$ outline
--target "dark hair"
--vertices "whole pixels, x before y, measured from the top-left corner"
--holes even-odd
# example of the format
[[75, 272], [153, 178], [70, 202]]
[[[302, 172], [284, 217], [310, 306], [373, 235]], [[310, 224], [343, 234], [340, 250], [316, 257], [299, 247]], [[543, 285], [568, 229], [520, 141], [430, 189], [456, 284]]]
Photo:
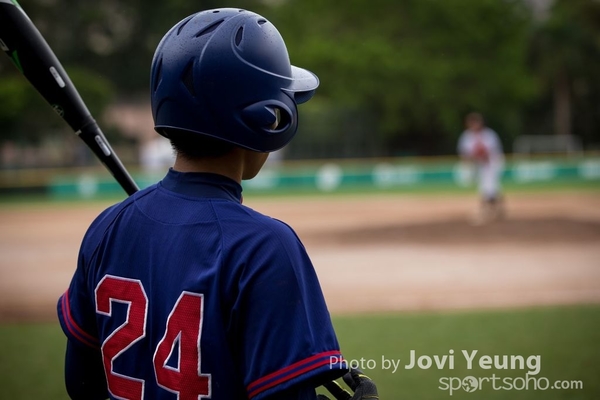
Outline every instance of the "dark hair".
[[174, 150], [177, 154], [189, 159], [208, 158], [214, 158], [223, 156], [230, 152], [236, 147], [234, 144], [218, 139], [203, 135], [176, 129], [169, 128], [162, 131], [169, 139]]
[[467, 114], [465, 118], [465, 122], [469, 123], [470, 122], [478, 122], [482, 124], [486, 123], [482, 114], [477, 112], [472, 112], [468, 114]]

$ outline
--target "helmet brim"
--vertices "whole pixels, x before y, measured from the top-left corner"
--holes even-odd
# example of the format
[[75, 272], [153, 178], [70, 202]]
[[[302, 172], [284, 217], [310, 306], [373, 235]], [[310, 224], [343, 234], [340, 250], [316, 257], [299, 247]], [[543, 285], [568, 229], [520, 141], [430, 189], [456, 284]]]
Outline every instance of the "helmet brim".
[[304, 103], [310, 99], [319, 85], [319, 79], [315, 74], [305, 69], [294, 66], [291, 66], [292, 78], [291, 84], [285, 90], [294, 94], [297, 103]]

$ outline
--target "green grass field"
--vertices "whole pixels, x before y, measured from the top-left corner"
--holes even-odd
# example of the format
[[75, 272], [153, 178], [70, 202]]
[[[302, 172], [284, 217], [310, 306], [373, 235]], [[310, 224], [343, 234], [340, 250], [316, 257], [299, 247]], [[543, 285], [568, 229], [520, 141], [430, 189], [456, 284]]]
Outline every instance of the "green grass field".
[[[378, 366], [368, 374], [379, 384], [381, 399], [449, 399], [449, 392], [438, 389], [440, 377], [490, 377], [494, 373], [500, 377], [523, 377], [529, 369], [515, 370], [481, 369], [475, 362], [471, 370], [467, 370], [467, 364], [461, 350], [469, 351], [478, 350], [478, 355], [520, 355], [525, 357], [539, 354], [541, 369], [537, 377], [547, 377], [551, 383], [557, 380], [582, 380], [584, 386], [583, 390], [512, 391], [494, 390], [484, 382], [487, 389], [480, 392], [469, 393], [459, 390], [451, 398], [505, 399], [600, 399], [600, 306], [580, 306], [578, 307], [538, 308], [525, 310], [427, 314], [409, 314], [337, 318], [335, 322], [345, 357], [351, 359], [374, 359]], [[417, 355], [439, 356], [448, 355], [451, 348], [455, 354], [454, 369], [436, 369], [435, 364], [429, 369], [403, 369], [408, 360], [410, 350], [414, 350]], [[381, 356], [401, 359], [400, 368], [394, 373], [390, 370], [381, 370]]]
[[[376, 364], [374, 369], [365, 371], [378, 383], [382, 399], [570, 399], [600, 399], [600, 306], [577, 306], [540, 308], [510, 311], [368, 315], [336, 317], [334, 321], [345, 356], [351, 360], [373, 360]], [[63, 366], [64, 337], [56, 324], [32, 324], [28, 325], [0, 325], [0, 384], [2, 388], [1, 399], [66, 399], [62, 378]], [[516, 370], [481, 369], [476, 363], [470, 371], [460, 350], [478, 350], [478, 355], [520, 355], [524, 357], [539, 355], [541, 370], [535, 377], [547, 377], [551, 385], [556, 380], [575, 380], [583, 382], [583, 390], [528, 390], [494, 391], [488, 383], [485, 390], [469, 393], [459, 389], [450, 397], [448, 390], [438, 390], [440, 377], [480, 377], [517, 377], [524, 376], [528, 369]], [[450, 350], [454, 350], [454, 369], [432, 367], [428, 369], [405, 369], [411, 349], [419, 356], [448, 355]], [[382, 356], [388, 359], [401, 359], [397, 372], [382, 369]]]

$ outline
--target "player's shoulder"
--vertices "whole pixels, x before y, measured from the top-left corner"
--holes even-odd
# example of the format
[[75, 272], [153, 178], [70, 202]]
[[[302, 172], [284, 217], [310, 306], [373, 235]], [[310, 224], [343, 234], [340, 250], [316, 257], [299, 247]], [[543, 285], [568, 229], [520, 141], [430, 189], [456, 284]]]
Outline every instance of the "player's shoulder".
[[133, 206], [136, 200], [147, 195], [155, 190], [157, 185], [152, 185], [152, 186], [137, 192], [124, 200], [120, 202], [110, 206], [102, 211], [93, 221], [88, 228], [84, 237], [82, 245], [82, 250], [93, 248], [100, 241], [107, 231], [115, 222], [121, 214], [129, 208]]
[[278, 235], [289, 236], [295, 238], [297, 237], [295, 232], [291, 226], [284, 222], [280, 220], [267, 215], [257, 211], [249, 207], [242, 206], [243, 211], [248, 217], [248, 221], [251, 223], [255, 223], [262, 227], [262, 231], [267, 234], [272, 235]]
[[277, 237], [283, 241], [295, 243], [301, 241], [295, 231], [290, 225], [283, 221], [263, 214], [257, 213], [256, 219], [265, 229], [262, 231], [267, 235]]
[[252, 236], [252, 242], [257, 243], [267, 241], [278, 241], [283, 244], [293, 246], [301, 244], [299, 237], [291, 226], [280, 220], [264, 214], [244, 205], [237, 205], [237, 207], [229, 205], [231, 211], [227, 212], [217, 209], [224, 235], [228, 237], [237, 236]]

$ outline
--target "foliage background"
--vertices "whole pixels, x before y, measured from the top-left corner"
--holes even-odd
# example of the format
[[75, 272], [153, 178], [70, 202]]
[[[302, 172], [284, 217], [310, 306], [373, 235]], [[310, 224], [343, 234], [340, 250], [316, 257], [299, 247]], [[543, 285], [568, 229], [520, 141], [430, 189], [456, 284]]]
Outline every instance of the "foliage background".
[[[320, 76], [322, 84], [314, 100], [302, 106], [300, 133], [288, 150], [287, 158], [357, 157], [453, 154], [465, 113], [473, 111], [483, 112], [490, 126], [499, 133], [508, 152], [515, 137], [526, 134], [575, 134], [582, 138], [586, 149], [600, 149], [600, 79], [597, 73], [600, 62], [600, 2], [589, 0], [369, 0], [325, 1], [313, 0], [238, 0], [236, 6], [257, 11], [272, 21], [285, 37], [293, 63], [311, 69]], [[224, 6], [220, 1], [109, 0], [100, 2], [58, 0], [23, 0], [21, 4], [61, 59], [94, 115], [100, 115], [111, 102], [148, 98], [149, 67], [154, 50], [164, 32], [185, 16], [199, 10]], [[48, 137], [63, 135], [66, 128], [11, 65], [7, 57], [0, 59], [0, 143], [35, 144]], [[109, 132], [114, 142], [122, 136], [117, 132]]]

